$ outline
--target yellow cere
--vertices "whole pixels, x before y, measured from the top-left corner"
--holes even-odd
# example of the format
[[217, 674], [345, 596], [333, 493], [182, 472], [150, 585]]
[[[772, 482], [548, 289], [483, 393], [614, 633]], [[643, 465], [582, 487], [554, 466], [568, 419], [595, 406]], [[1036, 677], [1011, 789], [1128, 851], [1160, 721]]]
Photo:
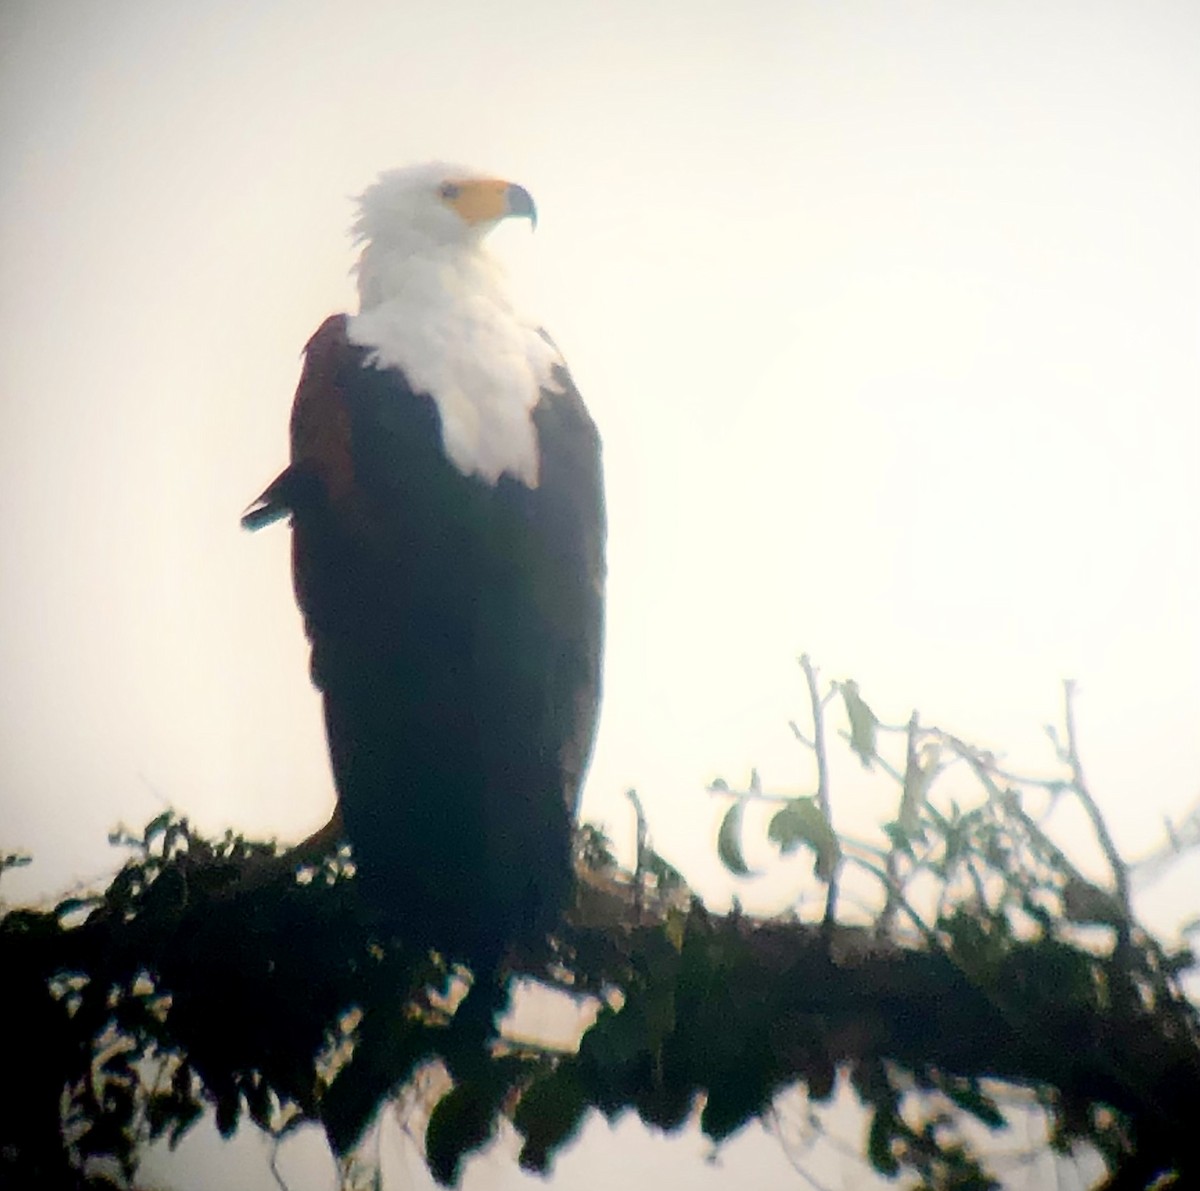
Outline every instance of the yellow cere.
[[449, 180], [443, 184], [441, 193], [444, 201], [455, 210], [464, 221], [472, 225], [501, 219], [509, 213], [508, 193], [510, 184], [504, 179], [489, 179]]

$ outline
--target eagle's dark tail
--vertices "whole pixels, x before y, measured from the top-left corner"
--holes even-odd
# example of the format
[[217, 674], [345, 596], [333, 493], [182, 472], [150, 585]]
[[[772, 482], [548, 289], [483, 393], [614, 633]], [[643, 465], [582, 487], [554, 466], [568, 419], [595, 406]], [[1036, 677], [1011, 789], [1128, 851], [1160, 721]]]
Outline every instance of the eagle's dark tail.
[[310, 505], [319, 498], [321, 489], [320, 479], [305, 467], [292, 465], [285, 469], [241, 515], [241, 527], [249, 531], [256, 531]]

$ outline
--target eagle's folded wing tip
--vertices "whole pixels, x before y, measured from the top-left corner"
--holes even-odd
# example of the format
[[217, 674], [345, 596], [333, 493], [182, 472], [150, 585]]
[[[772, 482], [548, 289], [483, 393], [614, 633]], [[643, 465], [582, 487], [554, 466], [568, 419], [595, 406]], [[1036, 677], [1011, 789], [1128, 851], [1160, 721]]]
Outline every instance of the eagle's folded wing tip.
[[281, 519], [289, 514], [290, 508], [286, 505], [271, 499], [268, 493], [264, 493], [247, 507], [240, 517], [240, 524], [243, 529], [252, 533]]

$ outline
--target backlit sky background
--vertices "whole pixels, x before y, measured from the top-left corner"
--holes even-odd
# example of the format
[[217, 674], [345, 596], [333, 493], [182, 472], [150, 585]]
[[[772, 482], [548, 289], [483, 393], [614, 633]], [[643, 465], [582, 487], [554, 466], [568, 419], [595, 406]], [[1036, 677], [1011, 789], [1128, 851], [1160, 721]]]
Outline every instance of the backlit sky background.
[[[1041, 726], [1058, 717], [1063, 676], [1078, 679], [1081, 745], [1095, 792], [1128, 855], [1148, 852], [1200, 791], [1200, 350], [1200, 8], [1190, 2], [774, 2], [268, 3], [9, 0], [0, 8], [0, 799], [0, 844], [32, 851], [37, 862], [5, 882], [6, 897], [35, 898], [103, 877], [116, 863], [105, 833], [174, 805], [203, 827], [297, 840], [325, 821], [333, 801], [319, 713], [289, 584], [287, 530], [242, 534], [237, 515], [281, 466], [301, 347], [324, 315], [352, 304], [351, 198], [383, 168], [433, 157], [465, 162], [525, 184], [540, 204], [540, 229], [499, 228], [493, 245], [566, 355], [604, 433], [610, 514], [610, 591], [605, 709], [583, 811], [632, 849], [628, 786], [642, 792], [657, 846], [719, 907], [734, 893], [764, 911], [785, 905], [808, 866], [740, 886], [721, 873], [713, 843], [721, 806], [703, 791], [717, 773], [736, 781], [757, 764], [768, 789], [805, 792], [812, 777], [786, 726], [806, 708], [796, 654], [807, 650], [830, 678], [854, 677], [884, 718], [934, 721], [1045, 772], [1053, 763]], [[692, 1188], [795, 1177], [774, 1142], [740, 1141], [710, 1168], [698, 1137], [651, 1142], [634, 1129], [634, 1179]], [[894, 809], [847, 766], [833, 805], [840, 827], [865, 836]], [[576, 1188], [612, 1182], [615, 1145], [602, 1124], [558, 1182]], [[1194, 896], [1154, 906], [1166, 934], [1197, 908]], [[499, 1157], [473, 1185], [524, 1185]]]

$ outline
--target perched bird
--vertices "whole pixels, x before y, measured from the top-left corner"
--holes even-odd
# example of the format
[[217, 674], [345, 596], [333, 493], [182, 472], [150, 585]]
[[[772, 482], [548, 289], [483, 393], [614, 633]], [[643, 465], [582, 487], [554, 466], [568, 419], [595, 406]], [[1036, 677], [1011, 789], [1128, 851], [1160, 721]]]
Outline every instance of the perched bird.
[[311, 645], [311, 678], [322, 693], [329, 750], [342, 820], [364, 892], [399, 935], [463, 958], [500, 955], [505, 944], [546, 934], [570, 890], [574, 814], [597, 720], [602, 650], [605, 517], [600, 445], [596, 428], [554, 342], [516, 309], [484, 237], [506, 217], [537, 219], [533, 200], [523, 187], [437, 162], [384, 173], [360, 198], [357, 221], [359, 314], [328, 317], [309, 341], [291, 418], [291, 463], [242, 517], [250, 530], [291, 514], [294, 589]]

